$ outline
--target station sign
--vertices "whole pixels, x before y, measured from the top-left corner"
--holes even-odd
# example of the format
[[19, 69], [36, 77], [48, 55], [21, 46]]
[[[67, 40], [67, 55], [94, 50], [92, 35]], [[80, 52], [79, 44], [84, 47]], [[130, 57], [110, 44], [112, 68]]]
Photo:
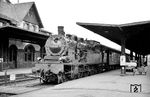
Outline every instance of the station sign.
[[120, 58], [120, 66], [125, 66], [126, 64], [126, 59], [125, 55], [121, 55]]
[[16, 75], [14, 74], [10, 74], [10, 80], [12, 81], [16, 80]]

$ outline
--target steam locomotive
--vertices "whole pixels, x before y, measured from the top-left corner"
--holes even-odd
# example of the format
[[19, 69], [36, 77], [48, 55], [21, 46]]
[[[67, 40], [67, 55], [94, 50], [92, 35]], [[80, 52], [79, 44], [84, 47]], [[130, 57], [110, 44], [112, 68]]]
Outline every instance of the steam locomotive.
[[120, 61], [120, 52], [116, 50], [110, 48], [100, 44], [99, 42], [92, 40], [85, 40], [82, 38], [78, 38], [77, 36], [68, 34], [65, 35], [63, 30], [59, 30], [59, 34], [55, 35], [51, 35], [47, 40], [45, 44], [46, 55], [42, 61], [36, 64], [35, 63], [34, 71], [37, 71], [40, 75], [40, 80], [41, 78], [44, 83], [54, 82], [59, 84], [68, 80], [70, 80], [80, 78], [91, 75], [95, 74], [109, 70], [116, 69], [120, 67], [119, 65]]

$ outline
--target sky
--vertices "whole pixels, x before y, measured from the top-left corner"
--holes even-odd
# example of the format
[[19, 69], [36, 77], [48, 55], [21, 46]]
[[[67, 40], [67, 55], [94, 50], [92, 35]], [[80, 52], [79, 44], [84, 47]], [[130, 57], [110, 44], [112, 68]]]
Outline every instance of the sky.
[[[150, 5], [150, 0], [19, 0], [20, 3], [25, 2], [35, 2], [38, 12], [41, 18], [42, 22], [44, 26], [44, 29], [53, 33], [57, 34], [57, 27], [60, 26], [64, 26], [64, 29], [65, 33], [73, 34], [79, 36], [77, 37], [82, 37], [86, 39], [92, 39], [100, 42], [100, 43], [110, 47], [113, 48], [120, 50], [121, 48], [120, 46], [112, 42], [97, 34], [77, 25], [76, 22], [93, 23], [115, 24], [120, 24], [136, 22], [150, 20], [150, 11], [149, 13]], [[13, 3], [17, 3], [19, 1], [17, 0], [9, 0]]]

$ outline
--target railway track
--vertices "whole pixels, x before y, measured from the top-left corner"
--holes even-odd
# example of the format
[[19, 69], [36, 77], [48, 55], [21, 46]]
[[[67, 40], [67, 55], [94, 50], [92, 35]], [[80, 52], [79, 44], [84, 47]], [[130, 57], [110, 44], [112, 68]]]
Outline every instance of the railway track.
[[0, 88], [0, 97], [9, 97], [9, 96], [22, 94], [35, 91], [45, 88], [47, 88], [55, 86], [54, 84], [48, 84], [40, 83], [39, 79], [35, 79], [33, 80], [19, 81], [15, 83], [10, 83], [6, 85], [1, 85]]
[[10, 75], [6, 75], [0, 76], [0, 85], [2, 85], [16, 82], [20, 82], [25, 81], [38, 79], [36, 77], [32, 77], [28, 76], [32, 74], [16, 74], [15, 76], [15, 80], [12, 81], [10, 78]]

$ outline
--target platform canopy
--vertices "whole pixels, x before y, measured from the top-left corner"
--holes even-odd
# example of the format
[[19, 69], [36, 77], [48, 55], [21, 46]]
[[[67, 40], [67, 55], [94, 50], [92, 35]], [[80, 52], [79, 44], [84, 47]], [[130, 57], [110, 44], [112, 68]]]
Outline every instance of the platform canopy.
[[121, 40], [124, 39], [125, 39], [125, 48], [126, 48], [138, 54], [145, 55], [150, 54], [150, 48], [149, 44], [150, 40], [150, 21], [144, 21], [140, 22], [137, 22], [125, 24], [117, 25], [111, 24], [107, 24], [91, 23], [85, 23], [77, 22], [77, 25], [79, 25], [104, 37], [120, 45], [121, 45]]

